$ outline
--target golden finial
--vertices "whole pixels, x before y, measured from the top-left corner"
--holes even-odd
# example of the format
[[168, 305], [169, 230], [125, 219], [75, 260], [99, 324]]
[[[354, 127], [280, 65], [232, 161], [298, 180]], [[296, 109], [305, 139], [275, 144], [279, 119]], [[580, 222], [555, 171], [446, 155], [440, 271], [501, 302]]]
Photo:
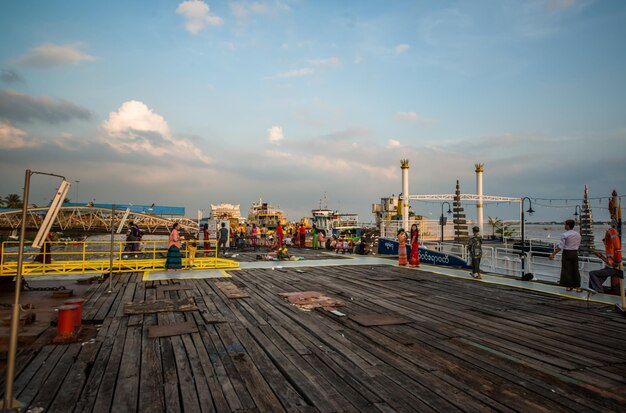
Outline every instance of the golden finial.
[[484, 164], [480, 163], [476, 163], [478, 164], [475, 164], [475, 171], [476, 173], [481, 172], [481, 173], [484, 172], [484, 167], [483, 169]]
[[408, 169], [409, 167], [409, 160], [407, 159], [402, 159], [401, 162], [401, 169]]

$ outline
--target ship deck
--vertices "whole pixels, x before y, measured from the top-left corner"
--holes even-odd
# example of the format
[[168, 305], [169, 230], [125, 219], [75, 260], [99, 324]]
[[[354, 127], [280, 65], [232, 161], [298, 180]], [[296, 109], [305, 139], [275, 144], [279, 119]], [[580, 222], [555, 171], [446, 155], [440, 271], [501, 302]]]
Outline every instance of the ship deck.
[[[14, 396], [27, 406], [44, 408], [46, 412], [228, 412], [278, 412], [283, 411], [330, 412], [407, 411], [430, 412], [520, 411], [549, 412], [563, 411], [594, 412], [624, 411], [626, 404], [626, 318], [614, 312], [610, 305], [578, 300], [418, 270], [379, 265], [316, 267], [313, 259], [310, 267], [243, 269], [229, 272], [233, 278], [143, 281], [143, 273], [115, 275], [112, 294], [107, 293], [108, 284], [94, 284], [83, 294], [87, 299], [83, 316], [86, 327], [98, 330], [94, 339], [65, 345], [50, 345], [53, 327], [19, 352]], [[314, 290], [341, 301], [340, 316], [320, 308], [307, 312], [289, 303], [280, 293]], [[147, 300], [182, 299], [193, 298], [197, 310], [124, 315], [125, 304]], [[216, 283], [231, 280], [248, 298], [231, 298]], [[179, 333], [158, 339], [148, 337], [153, 326], [164, 326]], [[361, 316], [373, 321], [402, 323], [367, 327]], [[317, 254], [307, 250], [309, 259]]]

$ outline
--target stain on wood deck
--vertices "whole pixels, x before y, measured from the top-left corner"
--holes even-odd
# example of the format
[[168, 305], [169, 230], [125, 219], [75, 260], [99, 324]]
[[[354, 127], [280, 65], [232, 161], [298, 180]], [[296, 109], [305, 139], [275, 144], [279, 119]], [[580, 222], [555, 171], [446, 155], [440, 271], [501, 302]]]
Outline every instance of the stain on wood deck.
[[[20, 350], [14, 396], [28, 406], [45, 408], [47, 412], [383, 412], [556, 412], [560, 411], [591, 412], [625, 411], [626, 407], [626, 318], [612, 312], [610, 307], [592, 303], [589, 309], [558, 297], [401, 268], [383, 266], [343, 267], [282, 270], [234, 270], [232, 281], [250, 298], [230, 299], [215, 284], [220, 280], [141, 281], [141, 274], [116, 275], [111, 295], [106, 284], [94, 285], [87, 293], [83, 319], [100, 327], [95, 341], [65, 345], [46, 345], [45, 334], [32, 349]], [[322, 309], [304, 312], [280, 296], [279, 292], [318, 291], [345, 303], [341, 309], [348, 317], [339, 317]], [[181, 300], [193, 297], [198, 310], [124, 315], [125, 303], [159, 300]], [[409, 320], [406, 324], [363, 327], [349, 317], [374, 313]], [[196, 332], [150, 339], [151, 328], [180, 323], [197, 326]]]

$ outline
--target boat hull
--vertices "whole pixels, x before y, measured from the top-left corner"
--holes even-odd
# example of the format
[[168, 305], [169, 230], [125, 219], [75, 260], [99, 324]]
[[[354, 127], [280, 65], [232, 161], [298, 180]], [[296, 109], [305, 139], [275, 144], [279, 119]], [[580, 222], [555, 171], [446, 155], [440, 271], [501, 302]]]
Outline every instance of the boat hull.
[[[421, 247], [419, 249], [420, 263], [442, 266], [460, 268], [470, 268], [470, 265], [464, 260], [456, 256], [449, 254], [436, 251]], [[396, 240], [384, 238], [380, 238], [378, 244], [378, 255], [398, 255], [398, 241]], [[407, 244], [407, 255], [410, 256], [411, 252], [411, 247]]]

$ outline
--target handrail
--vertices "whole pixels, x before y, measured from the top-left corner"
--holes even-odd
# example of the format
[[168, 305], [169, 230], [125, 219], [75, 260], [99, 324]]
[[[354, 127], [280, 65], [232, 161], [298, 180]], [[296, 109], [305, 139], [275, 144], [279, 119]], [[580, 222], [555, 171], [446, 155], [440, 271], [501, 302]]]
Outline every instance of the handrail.
[[[48, 250], [25, 249], [25, 255], [26, 259], [23, 264], [23, 275], [30, 275], [107, 273], [111, 270], [109, 257], [112, 253], [114, 258], [112, 272], [131, 272], [164, 269], [168, 240], [154, 240], [139, 241], [116, 241], [111, 252], [111, 242], [101, 241], [81, 241], [77, 242], [55, 241], [46, 242]], [[193, 268], [201, 269], [218, 268], [231, 268], [238, 267], [238, 263], [231, 260], [218, 258], [217, 245], [210, 245], [208, 249], [197, 249], [197, 255], [193, 261]], [[16, 276], [18, 251], [11, 246], [18, 241], [3, 241], [0, 247], [0, 276]], [[189, 268], [191, 261], [187, 242], [180, 251], [183, 256], [182, 265]], [[39, 256], [42, 262], [33, 260]]]

